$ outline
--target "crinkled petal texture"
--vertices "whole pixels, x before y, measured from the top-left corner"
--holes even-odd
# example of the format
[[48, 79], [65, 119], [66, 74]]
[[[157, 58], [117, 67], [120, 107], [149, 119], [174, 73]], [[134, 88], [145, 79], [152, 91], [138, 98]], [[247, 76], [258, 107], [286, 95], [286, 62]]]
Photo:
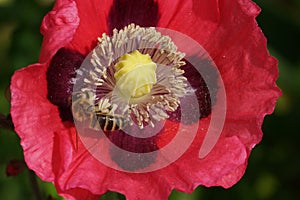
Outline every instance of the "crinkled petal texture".
[[[20, 137], [26, 162], [43, 180], [53, 182], [59, 194], [69, 199], [96, 199], [108, 190], [123, 193], [129, 200], [146, 199], [167, 199], [172, 189], [191, 193], [198, 185], [230, 187], [240, 179], [245, 170], [250, 151], [261, 139], [262, 135], [261, 128], [264, 116], [273, 112], [275, 104], [280, 92], [275, 83], [278, 75], [276, 60], [269, 55], [266, 46], [266, 40], [254, 19], [260, 11], [258, 7], [249, 0], [163, 0], [157, 1], [159, 17], [157, 25], [184, 33], [199, 42], [208, 52], [218, 67], [225, 86], [227, 99], [227, 113], [224, 127], [221, 136], [212, 151], [204, 158], [200, 159], [198, 155], [204, 137], [210, 121], [209, 117], [202, 119], [196, 136], [188, 150], [177, 160], [170, 165], [157, 171], [145, 173], [131, 173], [121, 172], [106, 166], [93, 157], [84, 147], [80, 141], [76, 144], [76, 129], [72, 123], [62, 123], [57, 107], [50, 103], [47, 98], [47, 91], [46, 72], [53, 55], [63, 46], [77, 51], [86, 54], [95, 46], [95, 42], [102, 33], [110, 31], [106, 21], [110, 7], [115, 1], [108, 1], [92, 0], [86, 1], [58, 0], [53, 9], [43, 20], [42, 29], [44, 40], [40, 57], [41, 64], [36, 64], [20, 70], [15, 73], [11, 82], [12, 99], [11, 113], [16, 131]], [[172, 134], [172, 127], [179, 122], [171, 121], [165, 124], [165, 135]], [[126, 9], [128, 13], [134, 11]]]

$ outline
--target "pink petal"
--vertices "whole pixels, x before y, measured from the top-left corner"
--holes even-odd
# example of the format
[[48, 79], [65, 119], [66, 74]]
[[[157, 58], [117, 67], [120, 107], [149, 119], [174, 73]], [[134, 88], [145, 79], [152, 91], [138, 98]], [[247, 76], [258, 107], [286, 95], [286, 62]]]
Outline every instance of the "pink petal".
[[63, 47], [71, 41], [80, 21], [78, 16], [76, 4], [74, 1], [57, 0], [53, 9], [53, 10], [48, 13], [44, 18], [41, 27], [41, 32], [44, 37], [42, 45], [41, 50], [39, 61], [42, 63], [48, 62], [56, 52], [59, 49]]
[[56, 107], [49, 103], [46, 96], [47, 95], [46, 78], [46, 65], [36, 64], [23, 69], [16, 71], [12, 78], [11, 85], [11, 114], [15, 126], [15, 130], [21, 138], [21, 142], [24, 152], [25, 160], [30, 169], [34, 170], [43, 180], [52, 181], [54, 180], [54, 176], [51, 165], [53, 145], [53, 131], [64, 129], [63, 124], [62, 124]]
[[79, 17], [80, 21], [79, 25], [73, 38], [71, 42], [67, 47], [78, 51], [83, 54], [87, 54], [96, 46], [97, 42], [97, 38], [102, 36], [103, 33], [108, 33], [107, 22], [107, 18], [109, 10], [111, 6], [112, 2], [111, 0], [104, 0], [100, 1], [92, 0], [88, 0], [84, 1], [80, 0], [76, 0], [76, 7], [78, 10], [77, 16]]
[[178, 31], [189, 36], [201, 44], [205, 42], [209, 39], [210, 34], [217, 28], [220, 16], [219, 15], [219, 5], [218, 1], [214, 0], [184, 0], [186, 1], [178, 0], [161, 0], [163, 1], [158, 1], [161, 15], [158, 25], [158, 27], [163, 27]]
[[[260, 10], [256, 5], [249, 1], [243, 0], [244, 1], [232, 2], [222, 1], [220, 8], [221, 18], [220, 26], [211, 36], [211, 40], [206, 44], [206, 49], [210, 54], [218, 67], [225, 85], [227, 100], [227, 118], [230, 123], [225, 126], [237, 126], [237, 124], [243, 125], [245, 132], [250, 132], [250, 137], [246, 137], [247, 133], [242, 133], [239, 131], [225, 133], [231, 135], [237, 135], [250, 147], [259, 142], [262, 134], [260, 129], [264, 116], [273, 112], [275, 104], [280, 92], [275, 82], [278, 76], [277, 61], [269, 55], [266, 45], [266, 39], [257, 25], [255, 18], [258, 14]], [[242, 130], [240, 129], [228, 128], [234, 130]], [[235, 12], [232, 11], [234, 8]]]

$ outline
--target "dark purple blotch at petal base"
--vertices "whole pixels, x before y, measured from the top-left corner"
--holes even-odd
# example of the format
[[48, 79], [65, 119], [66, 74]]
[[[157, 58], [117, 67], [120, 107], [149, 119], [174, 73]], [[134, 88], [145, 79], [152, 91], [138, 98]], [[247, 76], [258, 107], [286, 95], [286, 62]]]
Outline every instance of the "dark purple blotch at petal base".
[[[107, 136], [110, 141], [116, 146], [124, 151], [118, 151], [116, 147], [111, 146], [110, 150], [111, 158], [122, 168], [129, 171], [133, 171], [144, 168], [156, 161], [156, 152], [159, 148], [156, 142], [159, 136], [162, 131], [158, 133], [153, 129], [141, 129], [137, 127], [129, 126], [125, 133], [123, 130], [107, 132]], [[135, 137], [128, 134], [128, 131], [137, 133], [135, 135], [145, 136], [145, 138]], [[142, 154], [153, 152], [150, 156], [145, 156]], [[152, 135], [153, 133], [154, 130], [154, 136], [147, 137], [147, 135]]]
[[47, 78], [48, 96], [47, 96], [50, 102], [58, 107], [60, 112], [60, 116], [63, 121], [73, 121], [71, 110], [71, 95], [73, 87], [72, 79], [76, 77], [76, 71], [81, 65], [85, 57], [78, 52], [64, 48], [60, 48], [54, 56], [51, 61], [46, 75]]
[[137, 25], [144, 27], [154, 27], [157, 25], [159, 18], [159, 8], [157, 3], [152, 0], [114, 0], [109, 13], [108, 18], [108, 22], [109, 34], [113, 34], [112, 33], [115, 28], [119, 30], [132, 23], [134, 23]]
[[[185, 124], [191, 124], [197, 122], [199, 119], [208, 117], [210, 114], [213, 106], [216, 100], [216, 96], [218, 89], [218, 74], [216, 68], [210, 60], [196, 56], [194, 56], [187, 59], [185, 59], [186, 64], [180, 68], [185, 71], [184, 75], [187, 79], [191, 87], [195, 90], [195, 94], [197, 98], [198, 102], [198, 106], [194, 105], [193, 98], [190, 94], [180, 99], [181, 104], [189, 105], [188, 111], [182, 111], [180, 105], [175, 112], [167, 112], [170, 116], [170, 120], [180, 121]], [[188, 61], [191, 61], [195, 64], [193, 65]], [[197, 108], [199, 111], [196, 112]], [[210, 89], [208, 89], [208, 84]], [[184, 115], [184, 117], [181, 116]]]

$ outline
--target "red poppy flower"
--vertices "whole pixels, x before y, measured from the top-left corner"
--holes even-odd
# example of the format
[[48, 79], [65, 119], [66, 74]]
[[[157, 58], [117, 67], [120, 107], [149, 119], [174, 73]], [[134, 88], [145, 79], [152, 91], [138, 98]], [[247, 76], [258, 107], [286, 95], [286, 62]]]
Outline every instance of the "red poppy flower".
[[[167, 199], [172, 189], [191, 193], [198, 185], [230, 187], [238, 181], [244, 173], [251, 150], [262, 138], [261, 126], [265, 115], [272, 113], [280, 92], [275, 83], [278, 75], [276, 60], [270, 56], [266, 48], [266, 40], [254, 19], [261, 10], [249, 0], [220, 1], [204, 0], [156, 0], [111, 0], [106, 1], [94, 0], [87, 1], [57, 0], [52, 11], [45, 16], [41, 28], [44, 38], [39, 63], [27, 67], [16, 72], [11, 80], [11, 113], [16, 132], [20, 136], [26, 163], [43, 180], [53, 182], [59, 194], [69, 199], [97, 199], [108, 190], [122, 193], [129, 199]], [[104, 97], [111, 98], [111, 86], [116, 86], [132, 92], [133, 98], [144, 97], [126, 107], [131, 123], [125, 127], [113, 124], [99, 125], [103, 128], [112, 130], [103, 131], [89, 127], [81, 131], [74, 123], [89, 116], [77, 115], [73, 103], [84, 98], [75, 96], [73, 88], [77, 85], [86, 85], [96, 84], [93, 99], [98, 101], [96, 107], [107, 103]], [[146, 74], [157, 73], [151, 77], [145, 86], [132, 89], [126, 82], [117, 83], [123, 76], [120, 69], [102, 66], [104, 61], [109, 62], [110, 54], [117, 55], [120, 49], [109, 50], [108, 42], [117, 47], [117, 42], [134, 42], [130, 38], [150, 44], [152, 40], [158, 43], [165, 42], [167, 51], [156, 51], [152, 55], [147, 47], [142, 52], [150, 53], [151, 62], [144, 57], [147, 69], [157, 69]], [[204, 47], [208, 55], [196, 53], [190, 44], [174, 35], [169, 35], [173, 41], [168, 40], [166, 36], [158, 36], [158, 31], [142, 27], [163, 27], [189, 37]], [[212, 126], [214, 111], [219, 109], [224, 111], [226, 106], [226, 121], [218, 127]], [[96, 114], [96, 120], [103, 124], [103, 120], [124, 120], [110, 115]], [[134, 55], [124, 55], [124, 50], [118, 63], [121, 69], [127, 69], [127, 58]], [[136, 84], [144, 76], [143, 71], [131, 77]], [[85, 57], [93, 61], [92, 68], [85, 68], [84, 61]], [[222, 133], [218, 138], [207, 137], [209, 131]], [[118, 39], [114, 41], [108, 37], [124, 36], [121, 30], [126, 33], [126, 40]], [[184, 50], [187, 57], [183, 57], [173, 44]], [[195, 63], [210, 73], [200, 74], [201, 68], [193, 67]], [[173, 52], [170, 62], [166, 63], [167, 53]], [[157, 134], [153, 135], [153, 128], [147, 125], [158, 127]], [[160, 86], [166, 82], [169, 86], [162, 90]], [[99, 42], [97, 40], [103, 33], [107, 34]], [[220, 97], [226, 92], [226, 101]], [[129, 48], [140, 44], [130, 43]], [[203, 149], [204, 144], [214, 143]], [[162, 68], [159, 64], [166, 64], [167, 68]], [[84, 79], [84, 74], [93, 78]], [[81, 90], [87, 99], [88, 93]], [[101, 73], [105, 79], [98, 77]]]

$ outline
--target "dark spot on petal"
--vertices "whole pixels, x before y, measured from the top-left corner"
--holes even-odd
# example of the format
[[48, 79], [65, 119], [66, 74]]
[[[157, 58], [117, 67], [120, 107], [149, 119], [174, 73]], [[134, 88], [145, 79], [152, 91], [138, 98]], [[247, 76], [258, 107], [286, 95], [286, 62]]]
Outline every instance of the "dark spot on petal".
[[[158, 148], [155, 141], [157, 136], [148, 137], [144, 138], [136, 137], [133, 136], [128, 134], [121, 130], [115, 130], [117, 131], [112, 131], [107, 133], [108, 138], [117, 146], [127, 151], [135, 153], [147, 153], [152, 152], [158, 149]], [[140, 129], [132, 127], [131, 126], [132, 131], [133, 131], [138, 135], [139, 132], [141, 135], [145, 135], [144, 130], [145, 129]]]
[[154, 27], [156, 26], [159, 19], [159, 11], [158, 4], [152, 0], [114, 0], [108, 16], [108, 21], [109, 33], [112, 34], [113, 30], [115, 28], [119, 30], [132, 23], [134, 23], [137, 25], [144, 27]]
[[[198, 101], [199, 111], [195, 112], [197, 108], [192, 102], [193, 96], [187, 95], [179, 101], [184, 104], [189, 105], [189, 112], [184, 112], [184, 117], [181, 116], [181, 110], [180, 105], [175, 112], [167, 112], [170, 116], [170, 120], [180, 121], [186, 124], [190, 124], [195, 122], [202, 118], [208, 117], [210, 115], [212, 108], [216, 100], [216, 96], [218, 89], [218, 79], [219, 79], [216, 67], [213, 64], [210, 60], [201, 58], [196, 56], [186, 59], [186, 65], [181, 68], [185, 71], [184, 75], [188, 80], [189, 83], [194, 90]], [[197, 64], [192, 65], [189, 61]], [[208, 84], [210, 88], [210, 92], [208, 88]], [[200, 112], [200, 116], [196, 113]], [[184, 118], [185, 120], [180, 119]]]
[[[156, 152], [159, 148], [157, 144], [158, 137], [160, 133], [150, 137], [142, 138], [132, 136], [128, 134], [121, 130], [116, 131], [107, 132], [107, 136], [112, 143], [124, 151], [117, 151], [116, 148], [111, 147], [110, 150], [111, 158], [122, 168], [126, 170], [133, 171], [144, 168], [148, 166], [156, 161]], [[130, 131], [134, 131], [139, 135], [143, 135], [145, 136], [153, 133], [147, 133], [147, 130], [143, 129], [142, 130], [136, 127], [130, 127]], [[143, 155], [146, 153], [149, 153], [152, 152], [152, 154], [148, 156]], [[148, 131], [152, 131], [149, 128]]]
[[110, 152], [112, 160], [114, 160], [118, 165], [120, 167], [125, 170], [130, 171], [134, 171], [148, 167], [148, 166], [156, 161], [156, 152], [155, 152], [149, 157], [145, 158], [143, 155], [143, 153], [133, 154], [125, 152], [127, 151], [117, 152], [115, 148], [110, 148]]
[[48, 96], [49, 101], [58, 107], [60, 112], [60, 116], [63, 121], [73, 121], [72, 113], [70, 109], [71, 105], [70, 97], [72, 92], [73, 84], [71, 83], [72, 79], [76, 77], [76, 71], [81, 65], [84, 59], [84, 56], [78, 52], [69, 49], [61, 48], [54, 56], [52, 59], [46, 74], [47, 78]]

